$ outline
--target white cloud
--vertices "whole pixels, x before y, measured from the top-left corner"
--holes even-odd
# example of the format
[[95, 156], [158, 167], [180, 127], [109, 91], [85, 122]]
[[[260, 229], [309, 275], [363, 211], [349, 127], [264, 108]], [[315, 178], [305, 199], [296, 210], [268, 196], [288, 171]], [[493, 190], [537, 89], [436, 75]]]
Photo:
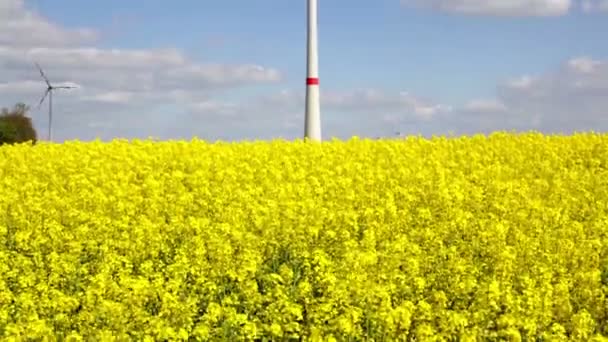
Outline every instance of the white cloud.
[[163, 49], [133, 50], [109, 49], [105, 50], [89, 47], [76, 47], [64, 48], [54, 47], [56, 48], [37, 48], [23, 49], [7, 48], [0, 50], [5, 58], [14, 58], [24, 56], [31, 60], [38, 60], [51, 61], [55, 68], [70, 68], [75, 65], [79, 68], [124, 69], [146, 69], [152, 67], [177, 67], [186, 65], [186, 58], [177, 49]]
[[574, 10], [580, 10], [585, 13], [603, 12], [608, 11], [608, 0], [401, 0], [401, 4], [407, 7], [429, 9], [437, 11], [476, 16], [530, 17], [546, 17], [563, 16]]
[[469, 15], [515, 16], [559, 16], [567, 14], [572, 6], [572, 0], [400, 0], [404, 6], [413, 7], [427, 8], [439, 11], [443, 11]]
[[[104, 129], [104, 133], [145, 135], [147, 131], [162, 131], [178, 113], [189, 112], [212, 116], [233, 115], [235, 106], [212, 98], [221, 91], [246, 86], [275, 83], [283, 79], [280, 70], [247, 62], [234, 64], [204, 63], [192, 59], [178, 49], [108, 49], [95, 46], [100, 33], [88, 28], [69, 28], [52, 22], [30, 8], [21, 0], [0, 0], [0, 73], [3, 77], [0, 81], [0, 106], [11, 106], [16, 102], [25, 102], [34, 108], [31, 114], [37, 127], [46, 131], [46, 112], [44, 108], [39, 110], [35, 108], [46, 87], [34, 65], [35, 60], [41, 65], [54, 85], [77, 85], [78, 89], [56, 92], [55, 98], [57, 139], [90, 138]], [[111, 127], [115, 128], [121, 126], [121, 131], [107, 131]], [[135, 113], [145, 116], [145, 124]]]
[[581, 3], [581, 7], [583, 11], [588, 13], [591, 12], [601, 12], [608, 11], [608, 0], [583, 0]]
[[527, 89], [533, 86], [533, 85], [536, 80], [535, 78], [529, 75], [525, 75], [519, 77], [513, 78], [507, 81], [506, 86], [516, 89]]
[[396, 93], [386, 92], [374, 89], [362, 89], [349, 92], [327, 92], [321, 95], [321, 100], [324, 106], [343, 110], [354, 111], [377, 112], [398, 113], [402, 116], [422, 120], [427, 120], [431, 119], [439, 113], [452, 110], [449, 106], [434, 103], [428, 100], [413, 95], [407, 92], [400, 92]]
[[50, 78], [59, 77], [61, 81], [70, 80], [89, 88], [99, 88], [107, 91], [116, 89], [138, 91], [151, 91], [155, 89], [161, 91], [183, 87], [208, 88], [226, 86], [235, 86], [258, 83], [276, 82], [280, 80], [281, 76], [278, 70], [250, 64], [233, 65], [211, 64], [200, 64], [190, 60], [177, 50], [105, 50], [94, 48], [28, 48], [0, 47], [0, 58], [6, 67], [25, 72], [17, 75], [21, 79], [26, 71], [29, 77], [38, 76], [33, 64], [34, 60], [39, 62]]
[[[348, 91], [341, 91], [323, 90], [320, 95], [320, 101], [323, 108], [328, 110], [335, 111], [353, 113], [364, 113], [371, 116], [376, 112], [389, 113], [391, 118], [395, 115], [402, 118], [421, 120], [428, 120], [433, 118], [437, 114], [450, 111], [451, 107], [444, 105], [416, 96], [407, 92], [392, 92], [375, 89], [356, 89]], [[258, 101], [262, 106], [274, 107], [281, 106], [287, 108], [303, 108], [305, 97], [304, 91], [298, 92], [288, 90], [284, 90], [275, 94], [263, 97]]]
[[507, 108], [504, 103], [498, 100], [494, 99], [475, 99], [477, 100], [472, 100], [467, 103], [464, 108], [465, 111], [475, 113], [497, 113], [506, 112]]
[[546, 73], [533, 76], [525, 76], [507, 81], [498, 87], [497, 98], [474, 101], [455, 111], [454, 115], [448, 117], [449, 124], [463, 131], [478, 130], [485, 131], [509, 129], [525, 130], [534, 129], [547, 132], [568, 133], [578, 130], [608, 130], [608, 62], [582, 56], [565, 61], [560, 67]]
[[20, 94], [38, 94], [42, 88], [41, 83], [38, 81], [26, 80], [28, 81], [24, 81], [0, 83], [0, 93], [9, 94], [7, 93]]
[[[449, 112], [452, 108], [403, 92], [392, 92], [375, 89], [358, 89], [360, 90], [342, 91], [322, 90], [320, 99], [322, 116], [323, 132], [324, 137], [349, 137], [353, 135], [392, 135], [394, 130], [404, 126], [430, 125], [435, 117]], [[263, 95], [243, 99], [237, 103], [212, 101], [202, 103], [198, 106], [193, 106], [186, 122], [191, 125], [190, 130], [205, 136], [213, 136], [219, 132], [226, 131], [227, 136], [239, 131], [239, 137], [264, 139], [273, 137], [296, 138], [301, 137], [303, 132], [305, 90], [285, 89]], [[223, 120], [201, 120], [220, 113]], [[174, 131], [183, 131], [178, 126]], [[191, 127], [201, 127], [198, 131]]]
[[210, 84], [214, 84], [218, 85], [225, 84], [253, 83], [254, 82], [272, 82], [281, 80], [281, 76], [278, 70], [265, 68], [258, 65], [238, 65], [234, 66], [230, 65], [198, 65], [192, 64], [183, 67], [167, 70], [166, 76], [178, 79], [182, 82], [196, 82], [202, 80]]
[[189, 109], [194, 113], [198, 115], [219, 115], [225, 118], [227, 117], [231, 118], [239, 114], [242, 114], [242, 111], [246, 108], [242, 108], [237, 104], [226, 102], [210, 100], [206, 100], [190, 104]]
[[63, 46], [75, 44], [91, 43], [95, 41], [99, 35], [96, 31], [84, 28], [71, 29], [69, 30], [63, 29], [47, 21], [39, 14], [31, 10], [26, 8], [23, 0], [0, 0], [0, 45], [21, 46]]
[[104, 102], [111, 103], [126, 104], [133, 100], [134, 93], [130, 92], [118, 91], [108, 91], [110, 92], [100, 93], [83, 97], [83, 100], [86, 100], [96, 102]]
[[594, 60], [588, 57], [578, 57], [572, 59], [567, 62], [568, 67], [572, 68], [576, 72], [588, 74], [592, 73], [597, 70], [597, 67], [601, 66], [601, 62]]

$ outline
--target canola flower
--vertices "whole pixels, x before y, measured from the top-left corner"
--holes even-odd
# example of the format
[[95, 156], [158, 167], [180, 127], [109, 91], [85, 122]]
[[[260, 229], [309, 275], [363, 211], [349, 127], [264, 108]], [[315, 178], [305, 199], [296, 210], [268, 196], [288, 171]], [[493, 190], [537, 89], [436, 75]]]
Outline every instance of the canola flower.
[[261, 340], [348, 341], [608, 341], [608, 135], [584, 133], [567, 136], [546, 136], [533, 132], [522, 134], [495, 133], [490, 136], [411, 138], [400, 140], [335, 140], [319, 144], [294, 141], [211, 143], [199, 140], [164, 142], [115, 140], [107, 143], [100, 142], [3, 146], [0, 150], [0, 339], [8, 341], [152, 341], [159, 340], [242, 341]]

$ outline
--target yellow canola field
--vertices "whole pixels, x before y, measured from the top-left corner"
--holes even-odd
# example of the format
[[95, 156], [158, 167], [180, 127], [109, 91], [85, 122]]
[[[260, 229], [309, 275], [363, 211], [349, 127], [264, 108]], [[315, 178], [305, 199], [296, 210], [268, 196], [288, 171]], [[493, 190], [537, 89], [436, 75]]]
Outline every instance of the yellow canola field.
[[298, 141], [211, 143], [198, 140], [175, 142], [125, 141], [4, 146], [0, 148], [0, 339], [10, 341], [40, 340], [53, 341], [253, 340], [360, 341], [500, 341], [608, 341], [608, 135], [589, 133], [566, 136], [544, 136], [535, 132], [522, 134], [495, 133], [489, 136], [421, 138], [376, 141], [359, 139], [313, 143]]

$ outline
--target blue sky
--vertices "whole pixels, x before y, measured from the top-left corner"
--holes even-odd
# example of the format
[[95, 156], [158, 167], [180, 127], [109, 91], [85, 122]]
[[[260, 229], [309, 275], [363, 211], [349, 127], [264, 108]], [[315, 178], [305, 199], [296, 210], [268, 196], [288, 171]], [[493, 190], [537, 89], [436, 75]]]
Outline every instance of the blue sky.
[[[37, 59], [58, 82], [74, 83], [80, 90], [56, 96], [55, 135], [60, 139], [79, 139], [158, 136], [162, 138], [255, 139], [302, 136], [305, 67], [306, 1], [246, 1], [242, 0], [204, 1], [136, 1], [0, 0], [0, 17], [23, 25], [11, 25], [12, 35], [0, 36], [0, 70], [8, 79], [0, 81], [0, 105], [10, 106], [16, 101], [36, 104], [43, 87], [36, 91], [36, 74], [26, 63]], [[602, 110], [608, 103], [608, 46], [604, 43], [608, 25], [608, 3], [565, 0], [381, 0], [371, 1], [319, 0], [319, 35], [322, 120], [324, 137], [393, 135], [397, 130], [405, 134], [467, 134], [507, 129], [552, 131], [608, 129]], [[45, 108], [31, 111], [43, 139], [47, 125]], [[129, 62], [120, 56], [136, 50], [142, 55]], [[91, 57], [92, 50], [100, 56], [113, 50], [119, 51], [109, 57]], [[262, 71], [243, 71], [244, 66], [260, 65]], [[163, 63], [163, 50], [172, 60]], [[40, 39], [29, 37], [40, 29]], [[162, 73], [152, 81], [147, 76]], [[232, 80], [223, 85], [222, 76]], [[45, 34], [57, 39], [45, 41]], [[164, 99], [158, 93], [172, 94]]]

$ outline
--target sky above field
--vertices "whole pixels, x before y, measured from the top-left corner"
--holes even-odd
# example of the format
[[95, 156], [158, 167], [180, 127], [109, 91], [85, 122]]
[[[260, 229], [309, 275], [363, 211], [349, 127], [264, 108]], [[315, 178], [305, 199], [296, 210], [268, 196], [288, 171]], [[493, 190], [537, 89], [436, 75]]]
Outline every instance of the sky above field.
[[[0, 107], [11, 107], [19, 101], [32, 106], [31, 115], [42, 139], [46, 138], [48, 106], [36, 107], [46, 88], [32, 62], [37, 61], [56, 85], [74, 85], [77, 89], [55, 92], [53, 128], [55, 140], [132, 138], [189, 139], [194, 136], [209, 140], [297, 139], [303, 136], [306, 65], [306, 0], [141, 1], [23, 0], [0, 0]], [[322, 130], [324, 138], [375, 137], [488, 133], [497, 130], [538, 131], [553, 133], [608, 130], [608, 0], [318, 0]]]

